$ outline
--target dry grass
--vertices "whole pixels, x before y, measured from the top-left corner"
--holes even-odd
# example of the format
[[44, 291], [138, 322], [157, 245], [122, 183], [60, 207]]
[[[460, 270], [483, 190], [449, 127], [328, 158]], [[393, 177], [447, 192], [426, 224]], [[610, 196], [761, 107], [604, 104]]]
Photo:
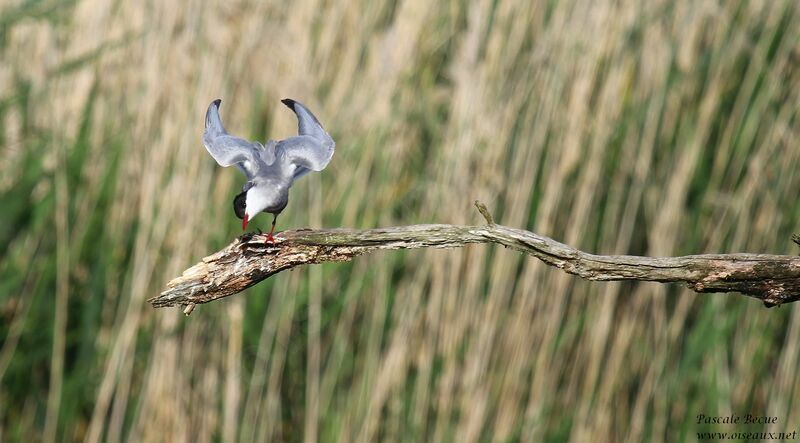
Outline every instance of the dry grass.
[[337, 155], [328, 169], [297, 184], [279, 228], [310, 226], [370, 227], [421, 222], [467, 223], [480, 221], [470, 202], [487, 201], [499, 223], [529, 229], [599, 253], [675, 254], [732, 251], [792, 253], [789, 235], [798, 231], [800, 175], [800, 9], [793, 1], [510, 1], [374, 3], [361, 0], [277, 2], [6, 2], [0, 14], [0, 260], [0, 440], [55, 441], [481, 441], [694, 440], [696, 430], [734, 430], [694, 424], [696, 414], [768, 413], [779, 417], [777, 432], [800, 423], [798, 365], [799, 320], [795, 306], [769, 310], [741, 297], [693, 295], [679, 287], [581, 282], [507, 250], [492, 248], [386, 254], [281, 275], [237, 299], [200, 307], [189, 319], [174, 311], [155, 311], [143, 302], [186, 266], [239, 233], [229, 203], [242, 180], [236, 171], [218, 168], [200, 145], [203, 112], [209, 101], [220, 96], [229, 130], [256, 138], [283, 137], [295, 131], [294, 118], [277, 100], [294, 97], [312, 108], [337, 141]]

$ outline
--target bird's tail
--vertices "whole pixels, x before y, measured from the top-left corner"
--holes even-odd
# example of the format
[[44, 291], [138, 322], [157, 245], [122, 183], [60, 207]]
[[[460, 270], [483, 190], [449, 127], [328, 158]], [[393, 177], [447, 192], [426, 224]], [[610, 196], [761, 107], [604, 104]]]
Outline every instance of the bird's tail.
[[226, 134], [226, 131], [223, 125], [219, 112], [219, 107], [221, 103], [221, 99], [215, 99], [209, 106], [206, 114], [205, 123], [205, 127], [206, 133], [217, 135], [222, 134]]

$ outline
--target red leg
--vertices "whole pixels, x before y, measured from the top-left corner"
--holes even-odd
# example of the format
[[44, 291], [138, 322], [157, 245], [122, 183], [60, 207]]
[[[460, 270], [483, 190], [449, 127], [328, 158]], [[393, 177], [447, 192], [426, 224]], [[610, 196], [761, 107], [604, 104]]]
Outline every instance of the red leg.
[[274, 239], [273, 234], [274, 233], [277, 216], [276, 214], [273, 219], [271, 229], [267, 237], [266, 241], [270, 243], [274, 243]]

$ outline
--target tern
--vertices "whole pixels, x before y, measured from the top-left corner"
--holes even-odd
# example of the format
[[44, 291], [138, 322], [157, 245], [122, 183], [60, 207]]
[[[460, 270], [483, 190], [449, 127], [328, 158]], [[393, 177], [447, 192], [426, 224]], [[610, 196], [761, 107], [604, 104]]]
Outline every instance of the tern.
[[334, 153], [335, 143], [331, 136], [326, 132], [318, 120], [303, 104], [291, 99], [284, 99], [280, 101], [294, 112], [298, 120], [298, 135], [279, 141], [269, 140], [264, 144], [256, 141], [252, 142], [229, 134], [224, 127], [218, 111], [222, 100], [216, 99], [209, 105], [206, 115], [203, 145], [220, 166], [227, 167], [235, 165], [245, 174], [247, 181], [243, 187], [243, 191], [234, 198], [233, 205], [236, 216], [242, 220], [242, 229], [246, 230], [248, 224], [260, 211], [273, 214], [272, 228], [267, 238], [268, 242], [274, 242], [273, 235], [278, 214], [287, 206], [289, 189], [296, 180], [312, 171], [321, 171], [328, 165]]

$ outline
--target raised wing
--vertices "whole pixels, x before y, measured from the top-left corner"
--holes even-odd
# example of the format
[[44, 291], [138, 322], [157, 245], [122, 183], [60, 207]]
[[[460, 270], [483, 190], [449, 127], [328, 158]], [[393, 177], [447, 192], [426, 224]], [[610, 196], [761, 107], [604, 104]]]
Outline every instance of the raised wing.
[[323, 142], [327, 141], [334, 142], [324, 129], [316, 117], [301, 103], [287, 98], [280, 101], [296, 114], [298, 121], [298, 131], [299, 135], [306, 135], [314, 137]]
[[283, 99], [282, 102], [296, 114], [298, 121], [298, 136], [289, 138], [278, 143], [276, 147], [277, 154], [284, 162], [295, 166], [292, 179], [297, 179], [311, 171], [320, 171], [325, 168], [330, 161], [335, 151], [335, 143], [332, 138], [324, 129], [317, 118], [302, 104], [291, 99]]
[[330, 161], [334, 152], [334, 148], [332, 140], [330, 147], [326, 146], [315, 138], [308, 136], [295, 136], [278, 142], [275, 149], [278, 156], [285, 164], [295, 165], [294, 178], [304, 175], [309, 171], [302, 171], [303, 168], [312, 171], [320, 171], [324, 169]]
[[229, 135], [223, 125], [219, 113], [219, 107], [221, 100], [217, 99], [210, 104], [206, 114], [205, 129], [203, 136], [203, 143], [209, 153], [217, 162], [221, 166], [226, 167], [235, 165], [244, 172], [249, 181], [255, 176], [262, 167], [275, 163], [275, 143], [268, 143], [266, 147], [259, 142], [250, 142], [241, 138]]

